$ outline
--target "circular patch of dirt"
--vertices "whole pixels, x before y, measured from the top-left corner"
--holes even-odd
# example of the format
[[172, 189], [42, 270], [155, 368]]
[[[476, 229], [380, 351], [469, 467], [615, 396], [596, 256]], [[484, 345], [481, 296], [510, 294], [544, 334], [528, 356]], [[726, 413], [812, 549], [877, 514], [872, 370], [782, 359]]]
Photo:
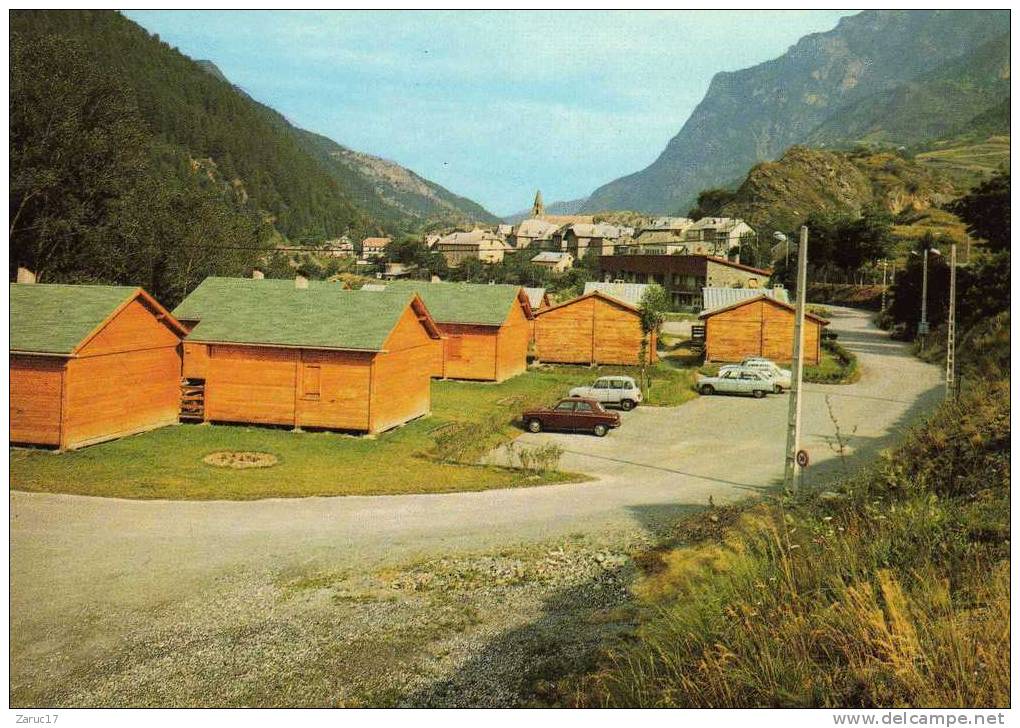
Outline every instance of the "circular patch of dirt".
[[203, 458], [203, 462], [212, 466], [236, 469], [261, 468], [270, 467], [278, 463], [278, 458], [271, 453], [248, 451], [218, 451], [210, 454]]

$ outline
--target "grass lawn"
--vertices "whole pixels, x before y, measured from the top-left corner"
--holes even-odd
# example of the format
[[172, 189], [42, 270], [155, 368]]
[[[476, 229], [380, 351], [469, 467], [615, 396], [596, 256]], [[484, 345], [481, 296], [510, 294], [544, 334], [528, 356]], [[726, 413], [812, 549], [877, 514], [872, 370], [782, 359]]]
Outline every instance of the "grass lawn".
[[[11, 449], [10, 488], [19, 490], [147, 499], [255, 499], [271, 497], [402, 494], [471, 491], [577, 481], [582, 476], [558, 472], [537, 473], [499, 467], [439, 461], [432, 453], [435, 433], [457, 421], [477, 425], [477, 455], [519, 433], [516, 422], [524, 407], [553, 401], [574, 386], [594, 380], [600, 374], [623, 372], [637, 376], [633, 368], [550, 367], [532, 371], [499, 384], [442, 381], [433, 383], [433, 415], [371, 439], [328, 432], [299, 432], [265, 427], [222, 425], [180, 425], [60, 454], [38, 449]], [[651, 368], [650, 404], [679, 404], [694, 396], [689, 372], [664, 365]], [[209, 466], [202, 461], [207, 454], [222, 450], [269, 452], [280, 461], [272, 467], [242, 470]]]

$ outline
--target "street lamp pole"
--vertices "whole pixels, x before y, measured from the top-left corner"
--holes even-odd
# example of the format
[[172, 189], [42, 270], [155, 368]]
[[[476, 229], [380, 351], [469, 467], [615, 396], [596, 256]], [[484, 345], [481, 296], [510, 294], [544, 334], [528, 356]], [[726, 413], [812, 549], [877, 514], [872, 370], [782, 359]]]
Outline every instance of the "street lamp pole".
[[956, 288], [956, 243], [952, 242], [950, 252], [950, 279], [949, 302], [947, 325], [946, 385], [946, 397], [952, 397], [954, 388], [955, 368]]
[[918, 325], [918, 333], [922, 350], [925, 343], [925, 338], [929, 331], [929, 323], [927, 317], [927, 299], [928, 277], [928, 259], [930, 254], [941, 255], [938, 249], [929, 247], [925, 247], [923, 252], [922, 271], [922, 289], [920, 321]]
[[794, 325], [792, 373], [788, 417], [784, 481], [784, 487], [791, 490], [795, 487], [799, 466], [797, 462], [797, 454], [800, 448], [801, 394], [803, 379], [803, 347], [806, 294], [808, 229], [805, 225], [800, 230], [800, 240], [798, 250], [796, 305]]

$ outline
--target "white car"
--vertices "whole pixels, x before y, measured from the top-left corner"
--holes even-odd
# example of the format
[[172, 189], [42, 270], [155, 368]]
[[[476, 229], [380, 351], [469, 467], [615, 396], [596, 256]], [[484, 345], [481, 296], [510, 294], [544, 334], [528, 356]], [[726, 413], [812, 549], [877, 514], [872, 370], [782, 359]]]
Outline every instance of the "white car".
[[632, 377], [612, 375], [598, 378], [593, 385], [572, 388], [569, 392], [569, 397], [580, 397], [593, 399], [604, 405], [617, 405], [627, 412], [642, 402], [642, 392]]
[[750, 357], [745, 359], [741, 362], [741, 366], [759, 371], [770, 376], [778, 387], [777, 392], [780, 393], [784, 390], [789, 390], [792, 385], [792, 373], [790, 370], [781, 368], [771, 360], [763, 357]]
[[765, 374], [748, 368], [733, 365], [721, 368], [716, 377], [699, 376], [697, 388], [701, 395], [712, 395], [718, 393], [751, 394], [754, 398], [764, 398], [768, 393], [776, 391], [776, 384]]

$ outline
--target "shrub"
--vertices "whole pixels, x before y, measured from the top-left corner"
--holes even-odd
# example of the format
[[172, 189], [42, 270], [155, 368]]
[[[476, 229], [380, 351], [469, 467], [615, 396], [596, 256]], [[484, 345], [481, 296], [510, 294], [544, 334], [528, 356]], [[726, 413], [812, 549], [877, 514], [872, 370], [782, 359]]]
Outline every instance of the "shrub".
[[521, 469], [538, 472], [548, 472], [557, 470], [564, 451], [562, 447], [554, 442], [536, 446], [518, 446], [512, 442], [508, 447], [511, 463], [515, 455]]
[[810, 365], [805, 367], [803, 375], [804, 381], [812, 383], [831, 384], [846, 384], [855, 382], [860, 378], [860, 374], [857, 356], [834, 340], [822, 340], [822, 359], [818, 365]]

